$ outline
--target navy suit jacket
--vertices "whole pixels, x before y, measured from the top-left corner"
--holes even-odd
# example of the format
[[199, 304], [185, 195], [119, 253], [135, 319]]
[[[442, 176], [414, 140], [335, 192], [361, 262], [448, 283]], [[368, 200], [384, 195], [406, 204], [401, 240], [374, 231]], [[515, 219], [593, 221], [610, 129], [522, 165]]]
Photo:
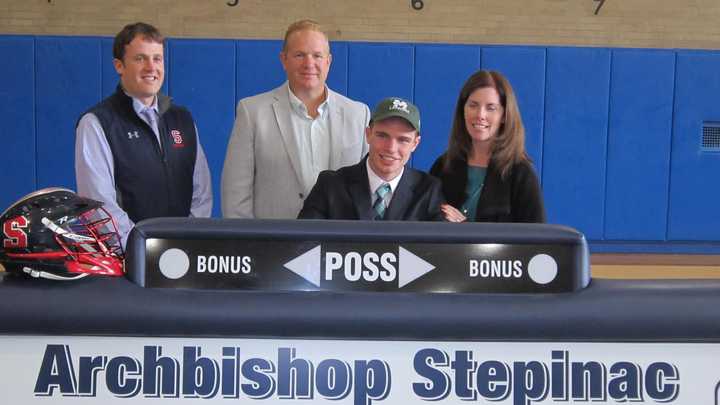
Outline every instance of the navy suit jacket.
[[[344, 167], [335, 171], [324, 171], [320, 173], [317, 181], [304, 203], [303, 207], [298, 216], [299, 219], [332, 219], [355, 220], [372, 220], [375, 215], [371, 205], [371, 195], [366, 164], [367, 157], [358, 164]], [[440, 204], [444, 203], [440, 180], [426, 173], [406, 167], [385, 213], [384, 220], [429, 221], [443, 221], [444, 217], [440, 210]]]

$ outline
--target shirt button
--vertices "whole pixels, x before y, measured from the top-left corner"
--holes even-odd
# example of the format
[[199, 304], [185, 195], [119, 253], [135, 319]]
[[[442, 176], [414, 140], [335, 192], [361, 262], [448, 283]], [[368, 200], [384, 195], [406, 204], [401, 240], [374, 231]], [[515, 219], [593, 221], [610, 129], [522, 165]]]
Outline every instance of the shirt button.
[[301, 199], [305, 198], [304, 197], [302, 193], [299, 193], [299, 198]]

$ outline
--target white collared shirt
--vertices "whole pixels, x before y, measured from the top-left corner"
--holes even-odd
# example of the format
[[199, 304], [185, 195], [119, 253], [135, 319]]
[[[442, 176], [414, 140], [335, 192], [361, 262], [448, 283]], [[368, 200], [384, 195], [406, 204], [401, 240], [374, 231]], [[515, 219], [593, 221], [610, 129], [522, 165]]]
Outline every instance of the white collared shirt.
[[384, 196], [385, 206], [388, 207], [390, 203], [401, 178], [404, 172], [404, 166], [396, 177], [388, 181], [385, 180], [378, 176], [372, 169], [369, 163], [368, 159], [366, 159], [366, 166], [368, 174], [369, 188], [370, 189], [371, 207], [375, 202], [375, 191], [382, 185], [386, 183], [390, 185], [391, 191]]
[[307, 196], [317, 180], [318, 175], [321, 171], [330, 169], [331, 140], [330, 135], [328, 102], [330, 94], [326, 86], [326, 100], [318, 106], [318, 116], [312, 119], [305, 105], [292, 91], [287, 84], [289, 100], [292, 111], [290, 117], [294, 135], [297, 143], [305, 193]]

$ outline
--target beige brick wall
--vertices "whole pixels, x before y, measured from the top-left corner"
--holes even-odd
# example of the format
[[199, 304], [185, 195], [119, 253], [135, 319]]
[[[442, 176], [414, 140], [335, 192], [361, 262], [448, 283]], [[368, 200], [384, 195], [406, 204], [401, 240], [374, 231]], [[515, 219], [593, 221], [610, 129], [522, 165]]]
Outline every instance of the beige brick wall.
[[334, 40], [496, 44], [561, 45], [630, 47], [720, 49], [720, 0], [607, 0], [597, 16], [592, 14], [599, 3], [593, 0], [423, 0], [424, 8], [420, 11], [412, 10], [409, 0], [240, 0], [235, 8], [227, 5], [227, 0], [0, 0], [0, 34], [114, 35], [125, 23], [141, 20], [156, 24], [167, 36], [178, 37], [224, 38], [280, 38], [289, 22], [302, 18], [314, 18], [327, 26]]

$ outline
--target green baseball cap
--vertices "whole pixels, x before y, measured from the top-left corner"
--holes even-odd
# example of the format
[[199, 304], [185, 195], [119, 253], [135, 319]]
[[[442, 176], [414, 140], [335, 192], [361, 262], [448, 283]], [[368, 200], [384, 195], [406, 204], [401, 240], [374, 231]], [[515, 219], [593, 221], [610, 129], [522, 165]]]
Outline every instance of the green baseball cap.
[[388, 97], [379, 102], [373, 111], [371, 117], [371, 122], [376, 122], [393, 117], [399, 117], [404, 119], [409, 122], [414, 129], [419, 132], [420, 130], [420, 116], [418, 108], [409, 101], [398, 97]]

